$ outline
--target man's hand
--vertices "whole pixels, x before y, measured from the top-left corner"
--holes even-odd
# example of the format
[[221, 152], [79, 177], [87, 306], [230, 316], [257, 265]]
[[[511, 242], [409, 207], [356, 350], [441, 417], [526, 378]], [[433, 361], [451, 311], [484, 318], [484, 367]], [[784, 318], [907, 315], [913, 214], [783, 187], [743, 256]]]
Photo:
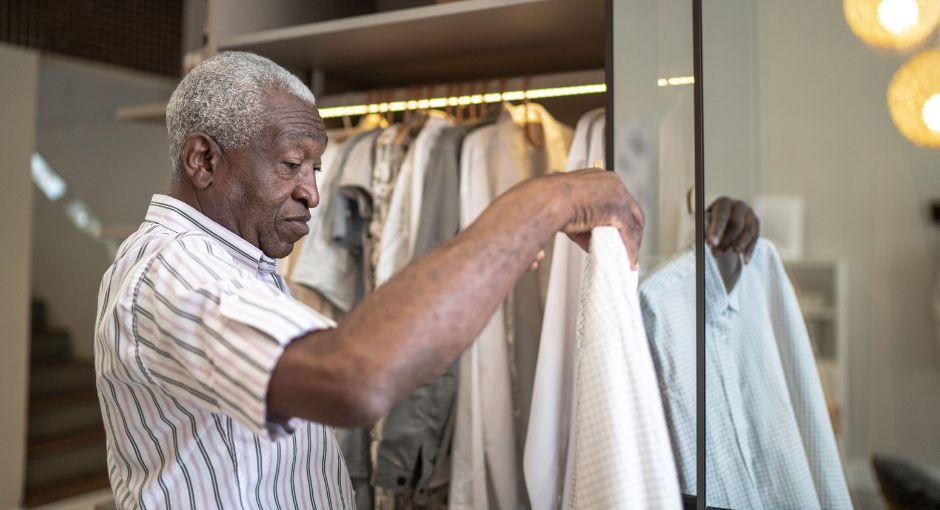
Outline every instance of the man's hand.
[[736, 200], [726, 197], [719, 197], [706, 209], [706, 243], [719, 251], [725, 251], [730, 249], [742, 255], [745, 263], [749, 262], [757, 243], [760, 232], [760, 222], [752, 208], [742, 201]]
[[645, 214], [640, 206], [615, 173], [594, 168], [554, 175], [548, 178], [560, 186], [560, 195], [570, 208], [570, 217], [561, 230], [565, 233], [584, 250], [588, 251], [591, 229], [598, 226], [613, 226], [619, 230], [634, 268], [636, 268], [645, 224]]

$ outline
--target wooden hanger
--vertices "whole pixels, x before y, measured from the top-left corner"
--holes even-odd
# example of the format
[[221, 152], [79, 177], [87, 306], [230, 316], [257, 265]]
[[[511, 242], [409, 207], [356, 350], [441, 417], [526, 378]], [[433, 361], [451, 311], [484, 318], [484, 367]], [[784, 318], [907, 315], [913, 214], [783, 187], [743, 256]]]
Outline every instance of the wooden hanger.
[[531, 129], [529, 103], [529, 99], [527, 95], [529, 87], [530, 79], [527, 75], [523, 80], [523, 96], [524, 118], [524, 127], [526, 139], [533, 147], [540, 148], [544, 145], [544, 141], [538, 142], [533, 135]]

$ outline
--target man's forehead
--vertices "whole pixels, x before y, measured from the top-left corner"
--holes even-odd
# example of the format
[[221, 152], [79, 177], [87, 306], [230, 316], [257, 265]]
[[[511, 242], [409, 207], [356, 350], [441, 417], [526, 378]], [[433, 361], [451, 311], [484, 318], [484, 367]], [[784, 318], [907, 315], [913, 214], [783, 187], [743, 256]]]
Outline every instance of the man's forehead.
[[279, 94], [276, 96], [270, 97], [265, 112], [268, 133], [275, 143], [303, 141], [309, 139], [324, 147], [327, 141], [325, 126], [316, 107], [298, 98], [285, 94]]

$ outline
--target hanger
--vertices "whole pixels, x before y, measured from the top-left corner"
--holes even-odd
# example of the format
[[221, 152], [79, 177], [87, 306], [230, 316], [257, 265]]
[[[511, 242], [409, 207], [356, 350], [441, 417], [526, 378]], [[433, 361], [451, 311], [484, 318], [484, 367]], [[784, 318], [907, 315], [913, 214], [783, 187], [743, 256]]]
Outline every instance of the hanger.
[[457, 90], [456, 97], [458, 97], [458, 104], [456, 108], [456, 117], [459, 122], [464, 120], [465, 116], [466, 105], [459, 105], [459, 98], [465, 95], [469, 87], [467, 87], [465, 83], [461, 83], [456, 86]]
[[[386, 121], [389, 125], [394, 123], [394, 111], [393, 113], [389, 107], [385, 114]], [[386, 97], [386, 104], [390, 105], [394, 97], [394, 93], [393, 89], [386, 89], [387, 96]]]
[[[403, 124], [407, 124], [410, 120], [412, 116], [412, 110], [406, 107], [402, 116], [403, 120]], [[406, 92], [406, 102], [411, 100], [416, 97], [415, 87], [409, 87]]]
[[448, 99], [454, 95], [453, 93], [457, 86], [453, 84], [448, 84], [445, 88], [445, 97], [448, 98], [447, 105], [445, 111], [448, 116], [453, 116], [454, 107], [450, 103]]
[[533, 147], [540, 148], [544, 145], [544, 140], [540, 142], [537, 142], [531, 131], [530, 120], [529, 99], [527, 94], [529, 87], [530, 78], [527, 75], [523, 80], [523, 87], [524, 127], [526, 139]]
[[[351, 118], [348, 114], [344, 114], [342, 118], [345, 136], [349, 136], [354, 129]], [[344, 103], [348, 104], [348, 100], [344, 99]], [[348, 94], [344, 94], [344, 97], [348, 97]]]
[[[479, 117], [485, 117], [487, 113], [488, 109], [488, 104], [484, 101], [480, 101], [482, 102], [478, 105], [479, 113]], [[481, 82], [480, 92], [481, 90], [481, 95], [486, 95], [489, 82], [487, 79]]]

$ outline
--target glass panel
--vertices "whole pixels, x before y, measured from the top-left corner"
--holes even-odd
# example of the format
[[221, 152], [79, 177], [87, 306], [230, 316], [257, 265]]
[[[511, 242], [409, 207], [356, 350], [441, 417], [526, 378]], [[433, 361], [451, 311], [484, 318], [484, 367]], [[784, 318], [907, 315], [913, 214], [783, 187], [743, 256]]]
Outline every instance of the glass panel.
[[619, 0], [613, 2], [613, 166], [645, 209], [647, 219], [640, 261], [641, 279], [640, 291], [645, 323], [658, 376], [670, 434], [675, 450], [683, 493], [694, 496], [696, 484], [696, 326], [694, 253], [691, 248], [693, 222], [687, 198], [694, 180], [694, 113], [692, 23], [692, 3], [687, 0]]
[[905, 1], [725, 0], [703, 3], [703, 51], [705, 192], [707, 204], [720, 195], [743, 201], [760, 219], [761, 239], [747, 264], [733, 251], [711, 250], [706, 257], [706, 493], [708, 506], [731, 508], [879, 508], [911, 486], [936, 486], [940, 454], [940, 378], [936, 316], [940, 238], [929, 208], [940, 196], [940, 126], [934, 124], [934, 104], [940, 104], [940, 57], [932, 39], [940, 12], [937, 2]]

